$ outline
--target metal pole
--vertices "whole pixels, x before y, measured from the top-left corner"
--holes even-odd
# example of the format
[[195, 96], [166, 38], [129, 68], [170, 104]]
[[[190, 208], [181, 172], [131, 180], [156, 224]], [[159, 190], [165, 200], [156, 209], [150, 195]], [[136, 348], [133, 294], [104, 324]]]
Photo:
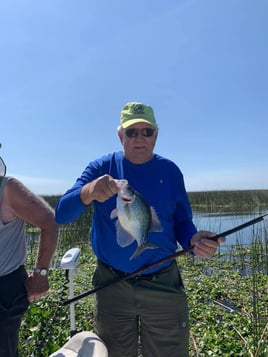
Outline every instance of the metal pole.
[[[70, 326], [71, 336], [72, 336], [76, 333], [75, 322], [75, 308], [74, 303], [71, 303], [70, 306]], [[74, 269], [70, 269], [69, 272], [69, 297], [71, 300], [74, 296], [74, 277], [75, 273]]]
[[[69, 300], [73, 299], [74, 297], [74, 277], [76, 273], [76, 268], [80, 254], [80, 249], [78, 248], [70, 248], [64, 255], [61, 261], [61, 268], [65, 270], [68, 274], [69, 286]], [[75, 335], [76, 334], [75, 321], [75, 308], [74, 303], [70, 303], [70, 331], [71, 337]]]

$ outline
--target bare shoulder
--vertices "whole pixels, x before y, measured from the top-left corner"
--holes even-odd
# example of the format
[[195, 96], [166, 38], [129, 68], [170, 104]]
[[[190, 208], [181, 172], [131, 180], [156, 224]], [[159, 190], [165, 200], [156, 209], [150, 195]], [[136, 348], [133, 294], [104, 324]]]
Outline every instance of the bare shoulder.
[[37, 203], [39, 205], [49, 207], [49, 206], [41, 196], [39, 196], [26, 187], [22, 182], [17, 179], [13, 177], [9, 177], [7, 182], [6, 185], [6, 193], [8, 194], [8, 198], [10, 202], [15, 201], [16, 204], [20, 203], [20, 201], [24, 202], [27, 204], [33, 203]]
[[39, 196], [26, 187], [23, 183], [14, 177], [10, 177], [6, 183], [5, 192], [5, 197], [8, 202], [10, 207], [13, 211], [15, 215], [29, 222], [34, 224], [43, 220], [43, 219], [50, 220], [54, 219], [54, 213], [52, 209], [41, 196]]

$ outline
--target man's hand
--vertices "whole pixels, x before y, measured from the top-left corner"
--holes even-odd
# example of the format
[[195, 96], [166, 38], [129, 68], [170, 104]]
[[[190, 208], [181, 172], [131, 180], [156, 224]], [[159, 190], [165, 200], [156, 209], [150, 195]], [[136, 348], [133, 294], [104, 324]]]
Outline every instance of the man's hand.
[[49, 288], [48, 277], [46, 276], [42, 276], [36, 273], [34, 273], [26, 279], [25, 286], [27, 293], [28, 301], [31, 302], [36, 301], [39, 299], [48, 292]]
[[83, 187], [80, 194], [82, 202], [87, 205], [91, 203], [94, 199], [95, 200], [99, 202], [104, 202], [115, 194], [119, 192], [118, 183], [117, 185], [118, 180], [115, 179], [109, 175], [105, 174], [107, 175], [102, 176], [87, 184]]
[[203, 259], [210, 258], [214, 255], [220, 243], [224, 243], [226, 238], [222, 237], [220, 238], [216, 241], [208, 239], [208, 238], [212, 238], [216, 234], [211, 232], [205, 231], [199, 231], [193, 235], [191, 241], [191, 245], [194, 245], [194, 248], [193, 253], [197, 256]]

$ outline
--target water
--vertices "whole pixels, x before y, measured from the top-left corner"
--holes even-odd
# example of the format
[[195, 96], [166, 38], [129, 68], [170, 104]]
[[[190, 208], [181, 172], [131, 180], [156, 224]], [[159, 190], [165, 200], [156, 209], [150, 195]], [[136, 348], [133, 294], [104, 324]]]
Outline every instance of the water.
[[[233, 212], [222, 212], [224, 211], [211, 212], [199, 210], [193, 210], [193, 220], [198, 230], [206, 230], [219, 234], [267, 213], [267, 211], [259, 209], [249, 211]], [[226, 252], [233, 245], [249, 245], [257, 237], [262, 242], [267, 242], [268, 230], [268, 219], [243, 229], [226, 237], [226, 242], [221, 245], [220, 252]], [[28, 251], [30, 252], [35, 251], [39, 236], [39, 232], [28, 232], [26, 236]], [[84, 244], [88, 245], [88, 239]]]
[[[247, 222], [260, 216], [268, 212], [256, 209], [255, 211], [245, 212], [215, 212], [193, 211], [193, 220], [198, 230], [206, 230], [211, 231], [217, 234], [224, 232], [237, 226]], [[226, 249], [232, 245], [238, 244], [239, 245], [247, 245], [251, 243], [254, 238], [255, 240], [257, 236], [261, 241], [265, 239], [264, 238], [268, 227], [267, 220], [265, 220], [243, 229], [237, 232], [226, 237], [226, 242], [221, 247]]]

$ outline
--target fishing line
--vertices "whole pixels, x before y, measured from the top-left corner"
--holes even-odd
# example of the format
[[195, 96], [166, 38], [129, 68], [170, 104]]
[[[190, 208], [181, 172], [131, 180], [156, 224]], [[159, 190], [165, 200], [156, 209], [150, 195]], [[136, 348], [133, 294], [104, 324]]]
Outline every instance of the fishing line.
[[[195, 246], [191, 244], [191, 246], [183, 250], [176, 252], [173, 254], [159, 260], [151, 264], [141, 268], [125, 276], [121, 276], [117, 279], [111, 281], [107, 281], [107, 282], [103, 284], [74, 297], [70, 299], [63, 301], [62, 304], [64, 306], [81, 299], [82, 298], [95, 293], [100, 290], [117, 283], [122, 282], [126, 280], [134, 277], [142, 273], [147, 270], [151, 269], [159, 265], [175, 258], [186, 254], [189, 252], [193, 251]], [[221, 237], [225, 237], [245, 228], [267, 219], [268, 219], [268, 213], [254, 219], [237, 226], [231, 229], [216, 235], [211, 238], [207, 238], [216, 241]]]

